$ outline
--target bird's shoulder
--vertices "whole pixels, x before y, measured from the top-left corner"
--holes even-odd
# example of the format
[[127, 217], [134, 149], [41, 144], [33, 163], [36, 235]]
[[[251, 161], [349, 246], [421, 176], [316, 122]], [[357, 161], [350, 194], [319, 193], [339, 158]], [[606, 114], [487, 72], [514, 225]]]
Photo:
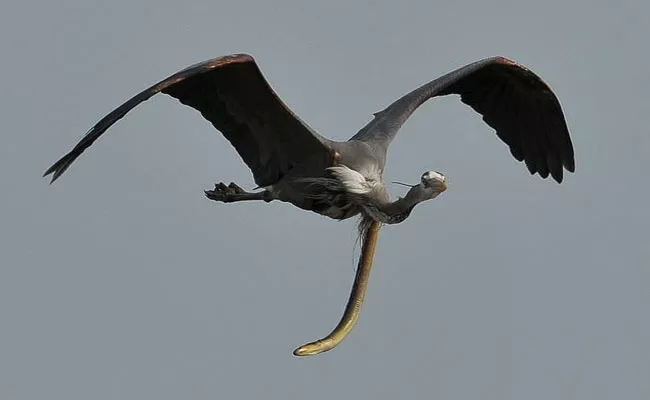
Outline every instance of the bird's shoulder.
[[333, 149], [339, 154], [338, 163], [344, 165], [353, 170], [363, 175], [365, 179], [372, 181], [373, 180], [380, 181], [385, 164], [385, 155], [377, 152], [375, 148], [366, 142], [353, 140], [342, 142], [336, 142], [332, 144]]

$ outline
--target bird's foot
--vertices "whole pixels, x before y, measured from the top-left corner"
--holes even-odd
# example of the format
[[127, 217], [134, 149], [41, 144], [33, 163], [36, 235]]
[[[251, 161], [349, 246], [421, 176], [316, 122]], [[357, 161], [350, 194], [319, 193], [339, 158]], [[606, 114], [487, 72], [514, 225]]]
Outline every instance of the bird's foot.
[[205, 193], [206, 197], [210, 199], [215, 201], [230, 202], [235, 201], [236, 195], [247, 194], [247, 192], [233, 182], [227, 185], [222, 182], [215, 184], [214, 190], [206, 190]]
[[214, 190], [206, 190], [205, 193], [206, 197], [212, 200], [229, 203], [232, 202], [250, 200], [261, 200], [270, 201], [267, 191], [251, 193], [246, 191], [233, 182], [228, 185], [227, 185], [222, 182], [215, 184]]

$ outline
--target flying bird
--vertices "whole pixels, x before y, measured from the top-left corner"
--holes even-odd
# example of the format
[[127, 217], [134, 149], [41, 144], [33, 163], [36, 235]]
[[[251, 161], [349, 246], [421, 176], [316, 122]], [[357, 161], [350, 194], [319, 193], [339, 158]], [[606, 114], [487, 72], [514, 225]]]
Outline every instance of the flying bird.
[[388, 148], [400, 128], [417, 108], [431, 98], [453, 94], [476, 111], [506, 145], [515, 159], [524, 162], [529, 172], [562, 183], [563, 170], [575, 171], [574, 150], [560, 103], [548, 85], [528, 68], [501, 56], [479, 60], [441, 76], [410, 92], [375, 114], [371, 121], [347, 141], [333, 141], [318, 134], [290, 110], [273, 90], [250, 55], [236, 54], [211, 59], [188, 67], [144, 90], [108, 114], [89, 130], [76, 146], [48, 169], [43, 176], [51, 175], [52, 183], [112, 125], [133, 108], [158, 93], [164, 93], [195, 109], [226, 137], [252, 172], [257, 188], [247, 192], [236, 183], [220, 183], [204, 194], [211, 200], [228, 203], [242, 201], [281, 201], [338, 220], [360, 215], [359, 229], [362, 240], [362, 250], [353, 286], [342, 319], [332, 332], [324, 338], [299, 347], [293, 353], [298, 356], [314, 355], [330, 350], [339, 344], [353, 328], [358, 318], [365, 294], [380, 225], [404, 222], [417, 204], [436, 197], [447, 189], [446, 176], [436, 171], [425, 172], [403, 197], [391, 201], [382, 179]]

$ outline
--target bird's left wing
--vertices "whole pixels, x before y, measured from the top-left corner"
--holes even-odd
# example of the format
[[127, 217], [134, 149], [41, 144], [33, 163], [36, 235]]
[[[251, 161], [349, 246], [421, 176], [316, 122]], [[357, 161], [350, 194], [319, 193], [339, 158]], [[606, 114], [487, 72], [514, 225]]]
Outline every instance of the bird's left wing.
[[232, 144], [253, 173], [256, 183], [261, 187], [272, 185], [290, 170], [302, 163], [313, 165], [319, 161], [325, 167], [332, 161], [328, 142], [305, 124], [285, 105], [268, 84], [252, 57], [244, 53], [215, 58], [196, 64], [176, 73], [139, 93], [107, 115], [91, 128], [75, 147], [47, 170], [45, 176], [52, 174], [52, 182], [58, 178], [81, 154], [111, 126], [137, 105], [160, 92], [173, 96], [182, 103], [196, 109], [220, 131]]
[[561, 182], [563, 177], [563, 167], [572, 173], [575, 169], [574, 152], [563, 112], [558, 100], [548, 85], [534, 73], [525, 67], [503, 57], [492, 57], [469, 64], [440, 77], [403, 96], [385, 109], [375, 114], [375, 118], [357, 133], [351, 140], [363, 140], [385, 151], [400, 128], [415, 110], [427, 100], [433, 97], [454, 94], [461, 95], [461, 100], [483, 116], [483, 120], [496, 131], [497, 135], [508, 145], [513, 156], [519, 161], [524, 161], [531, 174], [537, 172], [544, 178], [551, 174], [556, 181]]

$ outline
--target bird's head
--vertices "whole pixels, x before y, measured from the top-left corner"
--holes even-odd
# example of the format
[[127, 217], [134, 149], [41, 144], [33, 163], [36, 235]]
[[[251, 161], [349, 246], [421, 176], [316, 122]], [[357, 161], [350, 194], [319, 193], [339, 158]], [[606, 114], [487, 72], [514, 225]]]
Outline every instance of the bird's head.
[[424, 201], [432, 199], [436, 197], [447, 189], [447, 181], [444, 175], [436, 171], [427, 171], [421, 177], [420, 184], [414, 185], [408, 185], [398, 182], [393, 182], [412, 187], [404, 197], [408, 204], [414, 205]]
[[414, 204], [435, 198], [436, 197], [447, 189], [447, 180], [444, 175], [436, 171], [428, 171], [421, 175], [420, 184], [412, 185], [399, 182], [392, 182], [411, 187], [405, 198]]
[[442, 174], [436, 171], [429, 171], [424, 173], [421, 177], [420, 190], [423, 197], [426, 197], [422, 200], [426, 200], [434, 198], [447, 189], [446, 177]]
[[446, 181], [446, 177], [442, 174], [436, 171], [428, 171], [423, 174], [421, 178], [421, 185], [425, 188], [429, 188], [433, 189], [439, 193], [444, 192], [447, 188]]

